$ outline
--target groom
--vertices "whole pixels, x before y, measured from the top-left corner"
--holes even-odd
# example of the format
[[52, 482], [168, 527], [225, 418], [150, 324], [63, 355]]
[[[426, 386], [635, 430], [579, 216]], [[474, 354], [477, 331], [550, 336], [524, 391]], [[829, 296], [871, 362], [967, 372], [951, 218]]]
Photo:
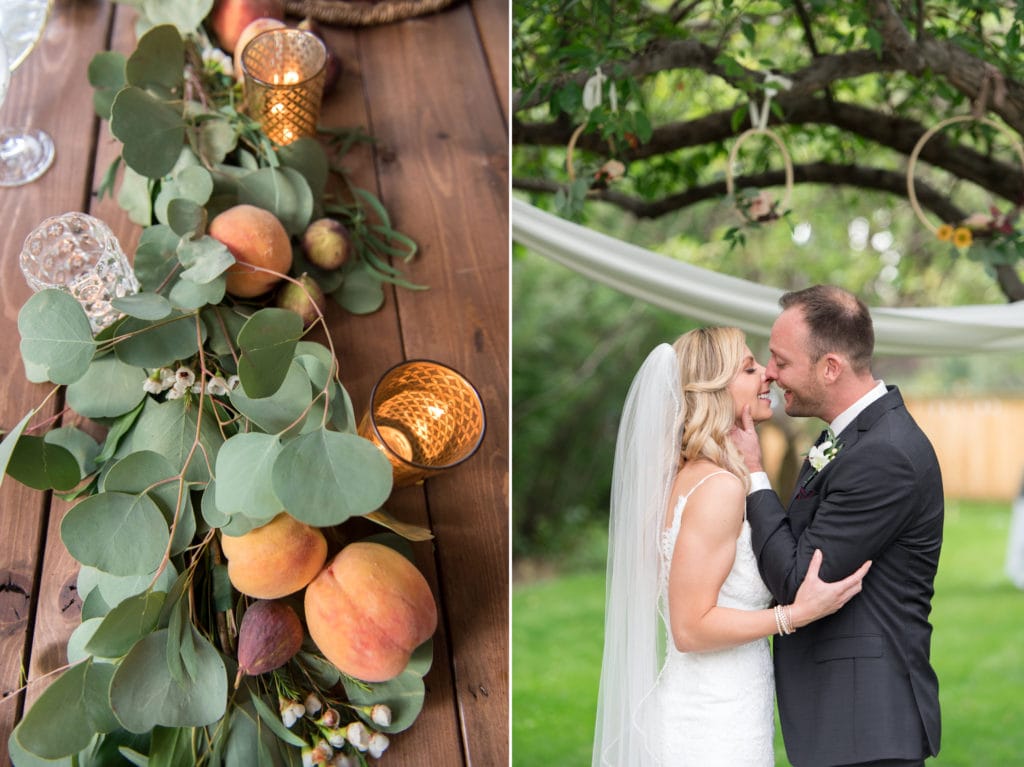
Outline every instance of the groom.
[[865, 304], [843, 289], [819, 285], [784, 295], [779, 302], [783, 310], [772, 327], [766, 376], [783, 391], [787, 415], [819, 418], [829, 424], [836, 437], [831, 447], [819, 446], [804, 465], [787, 510], [772, 490], [763, 471], [757, 436], [748, 415], [734, 437], [752, 473], [747, 515], [762, 577], [780, 604], [792, 604], [815, 548], [824, 551], [821, 578], [834, 581], [851, 573], [866, 560], [874, 561], [859, 595], [836, 613], [773, 641], [776, 685], [783, 734], [788, 757], [795, 767], [922, 765], [925, 757], [938, 753], [941, 736], [937, 678], [929, 662], [931, 626], [928, 620], [941, 543], [944, 506], [940, 471], [932, 446], [905, 408], [899, 390], [874, 379], [870, 369], [874, 342], [872, 322]]

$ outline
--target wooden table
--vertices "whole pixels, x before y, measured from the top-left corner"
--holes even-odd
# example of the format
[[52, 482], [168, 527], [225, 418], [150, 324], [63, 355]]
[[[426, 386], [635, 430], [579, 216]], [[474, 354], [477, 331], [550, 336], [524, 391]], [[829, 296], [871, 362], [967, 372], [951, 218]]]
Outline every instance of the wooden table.
[[[344, 67], [338, 91], [325, 103], [321, 122], [334, 126], [363, 126], [378, 143], [352, 152], [347, 163], [358, 184], [380, 196], [396, 227], [418, 242], [421, 255], [403, 269], [411, 280], [431, 286], [427, 292], [388, 291], [384, 308], [369, 316], [350, 316], [333, 305], [328, 315], [341, 366], [341, 377], [358, 411], [365, 408], [374, 380], [401, 359], [428, 358], [446, 362], [465, 374], [480, 389], [489, 420], [483, 448], [468, 463], [421, 486], [395, 491], [387, 507], [400, 519], [431, 527], [436, 539], [416, 546], [417, 561], [434, 590], [441, 614], [424, 710], [412, 729], [394, 737], [382, 761], [387, 765], [503, 765], [508, 763], [508, 90], [508, 7], [504, 0], [468, 0], [436, 15], [365, 29], [327, 28], [326, 32]], [[44, 39], [15, 75], [0, 117], [6, 123], [22, 122], [47, 130], [55, 139], [57, 159], [45, 176], [29, 186], [0, 190], [0, 271], [0, 351], [5, 362], [0, 382], [0, 426], [7, 430], [41, 401], [49, 387], [27, 383], [18, 352], [17, 313], [30, 294], [17, 266], [22, 240], [45, 217], [73, 210], [87, 211], [111, 224], [128, 253], [132, 253], [140, 232], [109, 197], [99, 202], [93, 193], [120, 147], [94, 115], [86, 72], [93, 54], [107, 48], [129, 52], [134, 48], [134, 10], [105, 1], [57, 0]], [[0, 490], [0, 725], [0, 763], [8, 764], [6, 744], [11, 729], [48, 680], [21, 685], [65, 664], [65, 641], [80, 620], [75, 591], [76, 565], [59, 539], [59, 524], [69, 505], [6, 478]]]

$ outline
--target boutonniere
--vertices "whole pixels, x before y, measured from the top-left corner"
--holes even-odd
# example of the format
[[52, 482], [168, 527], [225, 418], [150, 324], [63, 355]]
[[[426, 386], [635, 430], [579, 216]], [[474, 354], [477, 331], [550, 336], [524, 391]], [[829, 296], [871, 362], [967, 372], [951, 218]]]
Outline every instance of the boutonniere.
[[811, 479], [833, 460], [837, 455], [842, 447], [842, 442], [838, 441], [833, 431], [829, 428], [823, 441], [811, 447], [806, 456], [812, 470], [800, 486], [805, 487]]

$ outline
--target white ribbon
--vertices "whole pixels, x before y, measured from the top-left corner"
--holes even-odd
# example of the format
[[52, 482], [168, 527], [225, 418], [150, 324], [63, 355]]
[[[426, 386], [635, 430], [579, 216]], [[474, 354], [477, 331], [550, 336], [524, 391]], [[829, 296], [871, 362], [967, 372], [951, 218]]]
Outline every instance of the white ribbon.
[[752, 100], [749, 107], [753, 129], [766, 130], [770, 111], [770, 103], [772, 99], [780, 91], [769, 86], [773, 83], [777, 84], [784, 90], [788, 90], [792, 85], [792, 80], [770, 72], [765, 75], [763, 82], [765, 85], [763, 106], [759, 107], [757, 103]]
[[[587, 80], [584, 86], [582, 100], [584, 108], [589, 112], [601, 105], [603, 96], [603, 84], [608, 78], [603, 73], [600, 67], [597, 67], [594, 75]], [[609, 88], [609, 99], [611, 111], [616, 112], [618, 108], [616, 87], [613, 81]]]

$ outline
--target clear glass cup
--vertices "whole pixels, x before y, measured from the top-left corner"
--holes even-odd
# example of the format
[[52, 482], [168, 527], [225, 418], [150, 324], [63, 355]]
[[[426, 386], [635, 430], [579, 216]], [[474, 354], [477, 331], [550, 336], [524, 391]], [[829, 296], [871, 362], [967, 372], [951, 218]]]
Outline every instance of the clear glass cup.
[[103, 221], [84, 213], [72, 212], [44, 219], [26, 238], [20, 256], [20, 267], [32, 290], [57, 289], [70, 293], [81, 303], [89, 319], [93, 332], [98, 333], [123, 315], [110, 304], [113, 299], [137, 293], [140, 288], [137, 278], [115, 235]]
[[[0, 105], [3, 104], [11, 74], [25, 59], [39, 41], [52, 6], [51, 0], [3, 0], [0, 5]], [[0, 186], [19, 186], [38, 179], [52, 164], [55, 154], [53, 141], [46, 132], [34, 128], [0, 127]]]

